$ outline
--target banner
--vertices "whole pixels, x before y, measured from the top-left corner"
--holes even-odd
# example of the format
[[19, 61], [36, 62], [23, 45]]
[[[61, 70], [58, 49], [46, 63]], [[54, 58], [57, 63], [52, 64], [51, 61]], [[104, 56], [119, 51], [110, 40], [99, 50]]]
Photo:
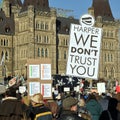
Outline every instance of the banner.
[[[99, 62], [100, 52], [101, 38], [102, 34], [102, 30], [101, 28], [93, 27], [91, 26], [94, 24], [94, 20], [92, 16], [88, 15], [84, 15], [81, 19], [81, 25], [75, 24], [71, 24], [70, 40], [69, 49], [68, 57], [67, 66], [66, 74], [71, 76], [75, 76], [83, 78], [89, 78], [96, 79], [98, 78]], [[90, 23], [91, 21], [91, 25]]]

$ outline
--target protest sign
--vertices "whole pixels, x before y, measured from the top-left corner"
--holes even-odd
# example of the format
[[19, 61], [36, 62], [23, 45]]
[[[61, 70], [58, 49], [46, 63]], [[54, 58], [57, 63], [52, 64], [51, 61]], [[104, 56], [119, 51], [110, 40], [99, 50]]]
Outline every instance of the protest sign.
[[97, 79], [98, 77], [99, 64], [100, 50], [101, 40], [102, 32], [102, 28], [92, 27], [94, 24], [94, 18], [90, 15], [85, 15], [81, 18], [80, 23], [81, 21], [81, 25], [75, 24], [71, 24], [70, 41], [69, 47], [68, 58], [67, 65], [66, 74], [71, 76], [75, 76], [83, 78], [88, 78]]
[[99, 94], [101, 94], [106, 92], [105, 83], [97, 83], [97, 89]]
[[28, 92], [29, 94], [27, 95], [31, 96], [35, 94], [40, 93], [43, 95], [44, 99], [52, 99], [52, 87], [51, 72], [51, 60], [46, 58], [41, 59], [43, 58], [39, 59], [29, 59], [27, 62], [27, 69], [28, 81], [27, 79], [28, 85]]

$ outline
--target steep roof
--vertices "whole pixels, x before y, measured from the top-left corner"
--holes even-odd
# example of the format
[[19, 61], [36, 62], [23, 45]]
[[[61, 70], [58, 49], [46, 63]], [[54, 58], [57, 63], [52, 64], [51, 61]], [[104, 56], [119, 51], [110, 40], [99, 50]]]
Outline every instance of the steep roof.
[[70, 30], [70, 27], [71, 23], [78, 24], [79, 24], [79, 20], [77, 19], [71, 18], [57, 17], [56, 24], [57, 28], [55, 29], [57, 29], [57, 33], [62, 34], [69, 34]]
[[0, 11], [0, 27], [1, 25], [0, 30], [0, 34], [9, 35], [14, 34], [15, 26], [13, 13], [10, 17], [6, 17], [4, 11], [3, 12], [1, 8]]
[[23, 10], [26, 10], [29, 5], [32, 5], [36, 8], [34, 9], [43, 10], [49, 10], [49, 4], [48, 0], [24, 0], [23, 6]]
[[104, 20], [109, 20], [113, 21], [114, 19], [114, 17], [113, 17], [109, 2], [109, 0], [93, 0], [92, 6], [94, 9], [94, 13], [96, 19], [97, 16], [101, 16]]

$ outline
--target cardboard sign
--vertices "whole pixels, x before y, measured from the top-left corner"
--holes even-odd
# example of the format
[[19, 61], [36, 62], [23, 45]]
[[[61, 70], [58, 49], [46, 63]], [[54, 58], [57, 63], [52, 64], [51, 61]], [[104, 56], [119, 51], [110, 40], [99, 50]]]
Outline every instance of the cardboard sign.
[[29, 95], [31, 96], [35, 94], [40, 93], [40, 82], [29, 82]]
[[40, 78], [40, 65], [29, 65], [29, 78]]
[[104, 93], [106, 92], [105, 83], [97, 83], [97, 90], [99, 94]]
[[47, 80], [51, 79], [51, 64], [41, 64], [41, 80]]
[[21, 94], [25, 92], [26, 90], [26, 86], [19, 86], [19, 91]]
[[64, 92], [70, 92], [70, 88], [68, 87], [64, 87]]
[[[87, 21], [82, 22], [82, 26], [77, 24], [71, 24], [70, 40], [69, 49], [68, 57], [67, 66], [66, 74], [71, 76], [75, 76], [83, 78], [87, 78], [98, 79], [99, 62], [100, 52], [101, 39], [102, 33], [102, 29], [100, 28], [92, 27], [90, 26], [94, 24], [92, 22], [89, 27], [89, 24], [83, 24], [89, 21], [85, 20]], [[84, 18], [90, 18], [90, 16], [86, 16], [82, 18], [86, 19]]]
[[27, 95], [31, 96], [37, 93], [41, 93], [43, 95], [44, 99], [51, 99], [52, 97], [52, 87], [51, 72], [51, 60], [49, 59], [45, 59], [46, 58], [42, 59], [29, 59], [27, 62], [27, 69], [28, 81], [27, 79], [28, 84], [28, 88], [29, 94]]
[[41, 87], [41, 93], [43, 96], [44, 97], [51, 97], [52, 95], [52, 85], [47, 83], [46, 85], [45, 83], [43, 84], [42, 82]]

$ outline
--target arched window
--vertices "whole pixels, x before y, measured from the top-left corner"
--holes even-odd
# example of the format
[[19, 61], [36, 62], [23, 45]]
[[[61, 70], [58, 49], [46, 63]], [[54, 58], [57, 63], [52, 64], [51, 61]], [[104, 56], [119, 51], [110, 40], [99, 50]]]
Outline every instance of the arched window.
[[44, 23], [41, 23], [41, 29], [44, 29]]
[[105, 68], [104, 71], [104, 76], [107, 77], [107, 68]]
[[111, 62], [113, 62], [113, 57], [111, 53]]
[[4, 52], [2, 50], [1, 56], [1, 60], [3, 58]]
[[66, 51], [64, 51], [64, 59], [66, 59], [67, 55], [66, 56]]
[[1, 47], [3, 44], [3, 39], [1, 39]]
[[8, 60], [8, 52], [6, 50], [5, 56], [5, 60]]
[[45, 57], [48, 57], [48, 51], [46, 47], [45, 52]]
[[44, 49], [42, 47], [41, 52], [41, 56], [44, 57]]
[[63, 45], [66, 45], [66, 40], [64, 39], [63, 41]]
[[40, 48], [38, 48], [38, 57], [40, 57]]
[[66, 45], [68, 45], [68, 42], [66, 38]]
[[6, 40], [6, 46], [8, 46], [8, 40]]
[[114, 77], [114, 71], [115, 73], [114, 68], [112, 68], [111, 71], [111, 77], [115, 78]]
[[4, 47], [6, 44], [6, 42], [4, 38]]
[[106, 53], [104, 59], [105, 59], [105, 63], [107, 61], [106, 58]]
[[45, 24], [45, 30], [48, 30], [48, 24]]

